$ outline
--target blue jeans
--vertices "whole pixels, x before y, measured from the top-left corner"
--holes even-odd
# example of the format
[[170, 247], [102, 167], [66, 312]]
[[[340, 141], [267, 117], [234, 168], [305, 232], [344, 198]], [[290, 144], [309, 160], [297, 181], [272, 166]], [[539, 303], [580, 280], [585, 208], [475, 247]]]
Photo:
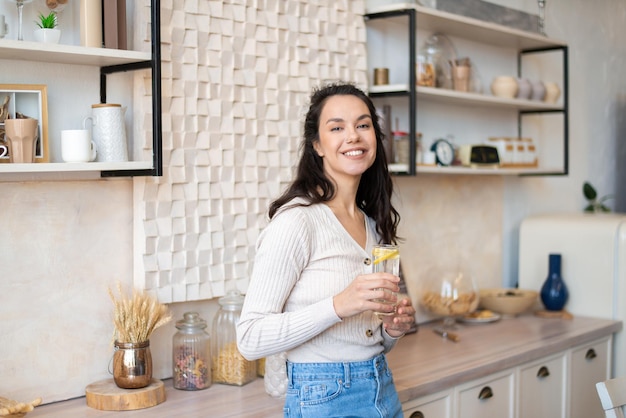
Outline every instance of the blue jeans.
[[402, 418], [403, 414], [391, 372], [387, 365], [385, 354], [381, 354], [368, 361], [339, 363], [287, 363], [288, 377], [289, 381], [284, 408], [284, 418], [356, 417], [361, 418]]

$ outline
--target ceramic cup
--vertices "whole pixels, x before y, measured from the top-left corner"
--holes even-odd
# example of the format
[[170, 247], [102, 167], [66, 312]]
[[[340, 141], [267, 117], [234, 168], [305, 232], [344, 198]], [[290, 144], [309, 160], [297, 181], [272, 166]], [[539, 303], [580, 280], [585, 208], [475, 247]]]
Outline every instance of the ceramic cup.
[[15, 163], [30, 163], [34, 162], [35, 154], [35, 148], [38, 136], [38, 120], [31, 118], [25, 118], [21, 119], [9, 119], [5, 120], [5, 129], [10, 148], [10, 162]]
[[491, 90], [494, 96], [511, 99], [516, 97], [518, 91], [518, 87], [517, 78], [510, 76], [499, 76], [493, 79], [491, 86]]
[[427, 151], [424, 153], [423, 160], [423, 164], [428, 165], [435, 165], [436, 163], [436, 155], [434, 151]]
[[459, 65], [461, 66], [456, 66], [452, 68], [452, 73], [454, 90], [458, 91], [467, 92], [469, 91], [470, 67], [469, 66]]
[[69, 163], [86, 162], [94, 161], [96, 157], [96, 146], [95, 142], [91, 140], [91, 135], [89, 130], [85, 129], [81, 129], [77, 130], [65, 130], [61, 131], [62, 151], [62, 157], [64, 161]]

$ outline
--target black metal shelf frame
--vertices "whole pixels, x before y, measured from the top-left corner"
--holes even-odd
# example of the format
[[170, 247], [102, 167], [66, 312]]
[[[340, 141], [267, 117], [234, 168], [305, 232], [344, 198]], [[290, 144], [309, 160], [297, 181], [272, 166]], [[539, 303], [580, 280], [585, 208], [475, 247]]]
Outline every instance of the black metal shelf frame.
[[162, 99], [161, 94], [162, 90], [161, 85], [161, 33], [160, 0], [151, 0], [151, 60], [133, 63], [100, 67], [100, 103], [106, 103], [107, 79], [108, 74], [146, 69], [151, 69], [152, 109], [152, 126], [153, 136], [152, 140], [153, 164], [153, 169], [137, 170], [114, 170], [101, 172], [101, 177], [149, 176], [162, 176], [163, 172], [162, 155]]
[[[402, 16], [407, 16], [409, 21], [408, 39], [410, 52], [409, 55], [409, 88], [408, 92], [409, 102], [409, 139], [409, 156], [408, 172], [404, 173], [396, 173], [394, 174], [416, 176], [416, 145], [415, 141], [417, 129], [417, 112], [416, 69], [416, 48], [417, 44], [416, 9], [404, 9], [402, 10], [397, 10], [364, 15], [366, 20], [370, 20]], [[403, 92], [398, 93], [384, 93], [370, 94], [371, 97], [394, 96], [402, 96], [407, 94]], [[388, 139], [393, 141], [393, 138]]]
[[522, 138], [522, 120], [525, 115], [530, 115], [554, 113], [559, 113], [563, 115], [563, 171], [559, 173], [550, 172], [548, 173], [537, 172], [520, 174], [524, 176], [551, 175], [566, 176], [569, 172], [569, 83], [568, 46], [555, 46], [551, 47], [546, 47], [520, 50], [518, 54], [518, 76], [522, 78], [523, 72], [522, 63], [524, 56], [532, 54], [557, 52], [561, 52], [562, 56], [563, 76], [563, 105], [561, 110], [520, 110], [518, 113], [518, 136]]

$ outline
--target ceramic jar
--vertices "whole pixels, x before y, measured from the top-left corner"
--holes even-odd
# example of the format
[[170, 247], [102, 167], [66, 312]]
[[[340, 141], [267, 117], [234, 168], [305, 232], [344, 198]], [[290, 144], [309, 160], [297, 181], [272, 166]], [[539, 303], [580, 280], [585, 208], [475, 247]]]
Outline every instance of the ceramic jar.
[[541, 81], [537, 80], [532, 82], [532, 91], [531, 100], [539, 101], [543, 101], [545, 97], [546, 93], [546, 89], [544, 83]]
[[544, 84], [546, 92], [545, 93], [544, 101], [547, 103], [554, 104], [558, 101], [561, 92], [559, 86], [554, 82], [545, 82]]
[[516, 97], [518, 90], [518, 84], [516, 78], [511, 76], [499, 76], [493, 79], [491, 86], [491, 90], [494, 96], [502, 98], [507, 98], [511, 99]]
[[518, 87], [518, 91], [516, 97], [516, 98], [523, 99], [527, 100], [530, 99], [532, 92], [532, 86], [529, 80], [524, 78], [518, 78], [517, 81]]
[[102, 103], [92, 105], [92, 116], [85, 118], [83, 124], [86, 128], [87, 119], [92, 121], [92, 137], [97, 147], [97, 162], [119, 162], [128, 161], [128, 150], [125, 126], [125, 113], [126, 109], [119, 104]]

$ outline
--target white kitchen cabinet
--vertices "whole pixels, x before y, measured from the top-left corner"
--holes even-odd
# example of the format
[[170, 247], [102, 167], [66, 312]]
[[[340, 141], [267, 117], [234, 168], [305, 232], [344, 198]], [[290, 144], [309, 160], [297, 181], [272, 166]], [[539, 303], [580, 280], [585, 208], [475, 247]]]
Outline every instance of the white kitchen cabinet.
[[518, 418], [535, 418], [539, 417], [566, 418], [566, 404], [567, 394], [566, 375], [567, 357], [565, 353], [519, 367], [518, 394]]
[[606, 380], [610, 377], [611, 338], [604, 338], [591, 343], [579, 346], [571, 350], [570, 361], [570, 374], [569, 413], [568, 417], [575, 418], [602, 418], [605, 416], [598, 397], [595, 385], [598, 382]]
[[452, 418], [452, 396], [453, 394], [451, 390], [447, 390], [435, 394], [429, 395], [419, 399], [407, 402], [403, 406], [403, 410], [405, 418]]
[[[452, 135], [455, 146], [487, 143], [489, 137], [532, 138], [536, 145], [537, 166], [522, 165], [493, 168], [450, 166], [416, 165], [416, 141], [411, 141], [407, 163], [390, 164], [390, 169], [398, 174], [435, 173], [440, 174], [543, 175], [568, 173], [568, 48], [565, 43], [540, 35], [408, 3], [395, 3], [376, 10], [368, 10], [366, 16], [368, 67], [372, 76], [374, 68], [389, 67], [389, 85], [370, 86], [370, 94], [378, 108], [391, 107], [391, 120], [387, 122], [388, 131], [397, 129], [407, 131], [410, 138], [415, 138], [418, 131], [422, 134], [423, 150], [427, 151], [434, 140]], [[480, 77], [481, 88], [466, 92], [416, 85], [416, 56], [426, 36], [435, 33], [445, 34], [457, 47], [457, 58], [469, 56]], [[491, 79], [499, 75], [514, 75], [547, 81], [556, 76], [562, 92], [561, 99], [555, 104], [525, 99], [503, 99], [490, 94]]]
[[514, 389], [515, 375], [513, 370], [503, 372], [491, 375], [485, 378], [475, 380], [459, 386], [455, 389], [456, 407], [456, 412], [455, 416], [458, 418], [474, 418], [497, 417], [501, 418], [514, 417], [515, 399]]
[[[160, 0], [151, 0], [151, 23], [150, 27], [151, 45], [151, 52], [146, 52], [77, 46], [78, 45], [53, 44], [5, 39], [0, 39], [0, 59], [19, 66], [48, 65], [67, 79], [68, 75], [62, 70], [68, 66], [78, 69], [84, 74], [94, 74], [92, 86], [99, 86], [101, 103], [106, 102], [107, 92], [107, 76], [129, 71], [145, 69], [151, 70], [152, 115], [152, 158], [144, 161], [140, 156], [135, 160], [123, 162], [101, 162], [79, 163], [49, 162], [20, 164], [12, 163], [0, 164], [0, 181], [89, 179], [94, 178], [128, 176], [161, 176], [162, 170], [161, 78], [160, 25]], [[80, 114], [84, 109], [77, 106], [75, 101], [67, 97], [67, 90], [47, 93], [49, 97], [63, 97], [62, 102], [54, 102], [56, 106], [63, 106], [69, 110], [68, 114]], [[132, 90], [127, 92], [129, 102], [133, 100]], [[33, 80], [25, 79], [22, 84], [32, 84]], [[60, 139], [60, 132], [55, 132], [56, 141]], [[96, 96], [91, 103], [96, 103]], [[48, 86], [49, 90], [56, 86]], [[52, 104], [49, 99], [48, 108]]]
[[449, 418], [483, 418], [487, 417], [510, 418], [536, 418], [540, 417], [561, 418], [603, 418], [604, 416], [595, 387], [595, 383], [609, 379], [611, 364], [611, 347], [612, 337], [609, 336], [584, 344], [523, 364], [511, 369], [502, 370], [474, 380], [457, 385], [446, 390], [408, 401], [402, 405], [405, 416], [411, 418]]

